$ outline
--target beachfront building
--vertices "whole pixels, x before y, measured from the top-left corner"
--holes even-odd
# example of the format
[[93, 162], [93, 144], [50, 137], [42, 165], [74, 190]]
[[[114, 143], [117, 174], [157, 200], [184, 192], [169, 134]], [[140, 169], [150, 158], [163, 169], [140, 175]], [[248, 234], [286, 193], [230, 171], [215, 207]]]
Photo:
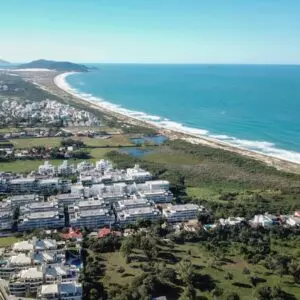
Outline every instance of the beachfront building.
[[204, 210], [204, 208], [199, 206], [195, 204], [182, 204], [180, 205], [169, 205], [165, 208], [163, 208], [163, 217], [165, 217], [166, 218], [168, 222], [181, 222], [190, 220], [195, 219], [197, 219], [198, 214]]
[[130, 223], [134, 223], [139, 220], [149, 220], [154, 221], [158, 220], [161, 216], [161, 214], [159, 210], [153, 207], [141, 207], [139, 208], [135, 208], [127, 209], [117, 212], [117, 221], [118, 221], [120, 225], [125, 225]]
[[82, 209], [84, 210], [74, 210], [73, 212], [69, 213], [69, 225], [72, 227], [77, 228], [81, 228], [85, 227], [93, 229], [96, 229], [100, 227], [113, 225], [115, 221], [115, 216], [111, 215], [108, 209], [94, 209], [86, 210]]
[[56, 170], [55, 169], [55, 168], [49, 161], [45, 161], [44, 164], [40, 165], [38, 168], [38, 173], [41, 175], [49, 176], [53, 176], [54, 175]]
[[42, 285], [38, 292], [37, 297], [37, 299], [42, 300], [81, 300], [82, 298], [83, 291], [82, 290], [82, 285], [79, 283], [72, 281], [74, 282], [67, 282], [52, 284]]
[[19, 217], [18, 224], [18, 231], [27, 231], [41, 228], [46, 229], [52, 229], [63, 228], [65, 225], [65, 221], [63, 216], [58, 214], [59, 213], [58, 209], [55, 210], [39, 212], [29, 212], [24, 214]]

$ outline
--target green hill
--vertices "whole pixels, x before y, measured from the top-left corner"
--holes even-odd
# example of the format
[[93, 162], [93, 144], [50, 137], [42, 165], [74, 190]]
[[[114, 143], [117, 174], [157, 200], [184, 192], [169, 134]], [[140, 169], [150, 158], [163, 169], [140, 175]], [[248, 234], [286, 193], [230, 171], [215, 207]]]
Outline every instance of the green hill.
[[33, 69], [37, 68], [41, 69], [47, 69], [61, 71], [69, 71], [82, 72], [86, 72], [90, 69], [88, 67], [84, 65], [67, 62], [54, 61], [41, 59], [41, 60], [32, 61], [32, 62], [24, 64], [19, 65], [18, 68], [23, 69]]

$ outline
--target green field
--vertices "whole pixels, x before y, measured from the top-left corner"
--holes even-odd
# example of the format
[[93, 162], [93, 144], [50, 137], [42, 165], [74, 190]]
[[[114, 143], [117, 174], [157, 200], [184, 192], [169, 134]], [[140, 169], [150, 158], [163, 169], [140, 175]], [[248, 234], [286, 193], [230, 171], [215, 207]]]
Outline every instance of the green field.
[[0, 237], [0, 248], [5, 247], [11, 246], [13, 244], [19, 241], [21, 239], [19, 239], [15, 237]]
[[[38, 146], [53, 147], [59, 147], [63, 138], [59, 137], [46, 137], [44, 138], [24, 138], [12, 139], [10, 142], [17, 148], [29, 148]], [[73, 140], [79, 140], [83, 142], [88, 146], [106, 146], [133, 145], [130, 141], [127, 136], [121, 135], [114, 135], [110, 138], [106, 139], [97, 138], [97, 137], [93, 138], [85, 137], [72, 137]]]

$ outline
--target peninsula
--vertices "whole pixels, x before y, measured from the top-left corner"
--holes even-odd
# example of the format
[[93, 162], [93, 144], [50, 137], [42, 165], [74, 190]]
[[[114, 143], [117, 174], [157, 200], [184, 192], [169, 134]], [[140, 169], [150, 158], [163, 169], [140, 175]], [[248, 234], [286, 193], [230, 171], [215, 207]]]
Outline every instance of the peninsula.
[[29, 63], [22, 64], [17, 67], [20, 69], [44, 69], [53, 70], [61, 72], [86, 72], [90, 69], [87, 66], [80, 64], [73, 63], [69, 62], [57, 61], [41, 59], [40, 60], [36, 60]]

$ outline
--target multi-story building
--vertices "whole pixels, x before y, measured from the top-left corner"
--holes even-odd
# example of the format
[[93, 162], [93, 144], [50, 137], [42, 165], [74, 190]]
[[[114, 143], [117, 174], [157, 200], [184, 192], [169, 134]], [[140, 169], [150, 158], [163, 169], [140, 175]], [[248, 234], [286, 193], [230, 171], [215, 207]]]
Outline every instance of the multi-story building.
[[129, 199], [125, 199], [121, 200], [114, 204], [116, 211], [119, 211], [128, 209], [144, 207], [148, 207], [152, 205], [151, 204], [146, 198], [142, 198], [138, 197], [135, 195], [134, 195]]
[[193, 219], [197, 219], [198, 214], [202, 211], [203, 211], [204, 208], [199, 206], [195, 204], [184, 204], [180, 205], [170, 205], [167, 207], [163, 209], [163, 217], [165, 217], [168, 221], [169, 222], [181, 222], [191, 220]]
[[26, 213], [19, 218], [18, 223], [18, 231], [23, 231], [36, 229], [41, 228], [45, 229], [62, 228], [65, 226], [65, 221], [63, 216], [59, 214], [58, 210], [51, 210], [53, 211], [34, 212], [30, 212]]
[[144, 197], [145, 198], [149, 201], [151, 201], [155, 203], [168, 203], [172, 201], [174, 197], [171, 191], [159, 190], [152, 190], [147, 191], [140, 191], [137, 193], [140, 197]]
[[12, 196], [8, 197], [6, 201], [11, 204], [11, 207], [14, 208], [22, 206], [29, 204], [36, 203], [40, 201], [40, 199], [38, 195], [36, 194], [30, 194], [26, 195], [26, 194], [24, 195], [20, 195]]
[[50, 161], [45, 161], [44, 164], [40, 165], [38, 168], [38, 173], [42, 175], [53, 176], [55, 173], [55, 167], [50, 163], [48, 162]]
[[81, 227], [85, 227], [93, 229], [113, 224], [115, 221], [115, 217], [109, 213], [109, 210], [105, 209], [93, 209], [91, 210], [81, 210], [73, 211], [75, 212], [69, 214], [69, 220], [70, 226], [77, 228]]
[[8, 182], [8, 191], [12, 193], [13, 194], [23, 194], [21, 193], [27, 194], [32, 193], [36, 191], [36, 179], [34, 178], [19, 178], [17, 179], [13, 179]]
[[58, 211], [58, 203], [55, 199], [54, 201], [40, 202], [30, 203], [20, 207], [20, 212], [21, 214], [30, 213], [44, 212], [51, 211]]
[[82, 286], [80, 283], [74, 282], [62, 282], [64, 283], [52, 284], [42, 285], [38, 292], [37, 297], [37, 299], [42, 300], [81, 300], [82, 298]]
[[5, 211], [0, 211], [0, 230], [10, 230], [12, 227], [13, 218], [12, 213], [11, 211], [3, 210]]
[[136, 222], [138, 220], [149, 220], [154, 221], [158, 220], [161, 216], [161, 214], [159, 210], [153, 207], [142, 207], [138, 208], [133, 208], [124, 210], [117, 212], [117, 220], [120, 224], [121, 225], [125, 225], [127, 224]]
[[67, 160], [64, 160], [62, 164], [61, 164], [57, 167], [57, 171], [59, 175], [69, 176], [76, 173], [76, 170], [74, 164], [69, 164]]
[[77, 172], [81, 173], [80, 172], [88, 171], [94, 169], [94, 167], [93, 163], [85, 161], [83, 161], [77, 164]]
[[126, 174], [131, 177], [132, 180], [136, 182], [144, 182], [152, 179], [152, 177], [151, 173], [140, 168], [141, 167], [137, 164], [133, 167], [135, 168], [129, 168], [126, 170]]

